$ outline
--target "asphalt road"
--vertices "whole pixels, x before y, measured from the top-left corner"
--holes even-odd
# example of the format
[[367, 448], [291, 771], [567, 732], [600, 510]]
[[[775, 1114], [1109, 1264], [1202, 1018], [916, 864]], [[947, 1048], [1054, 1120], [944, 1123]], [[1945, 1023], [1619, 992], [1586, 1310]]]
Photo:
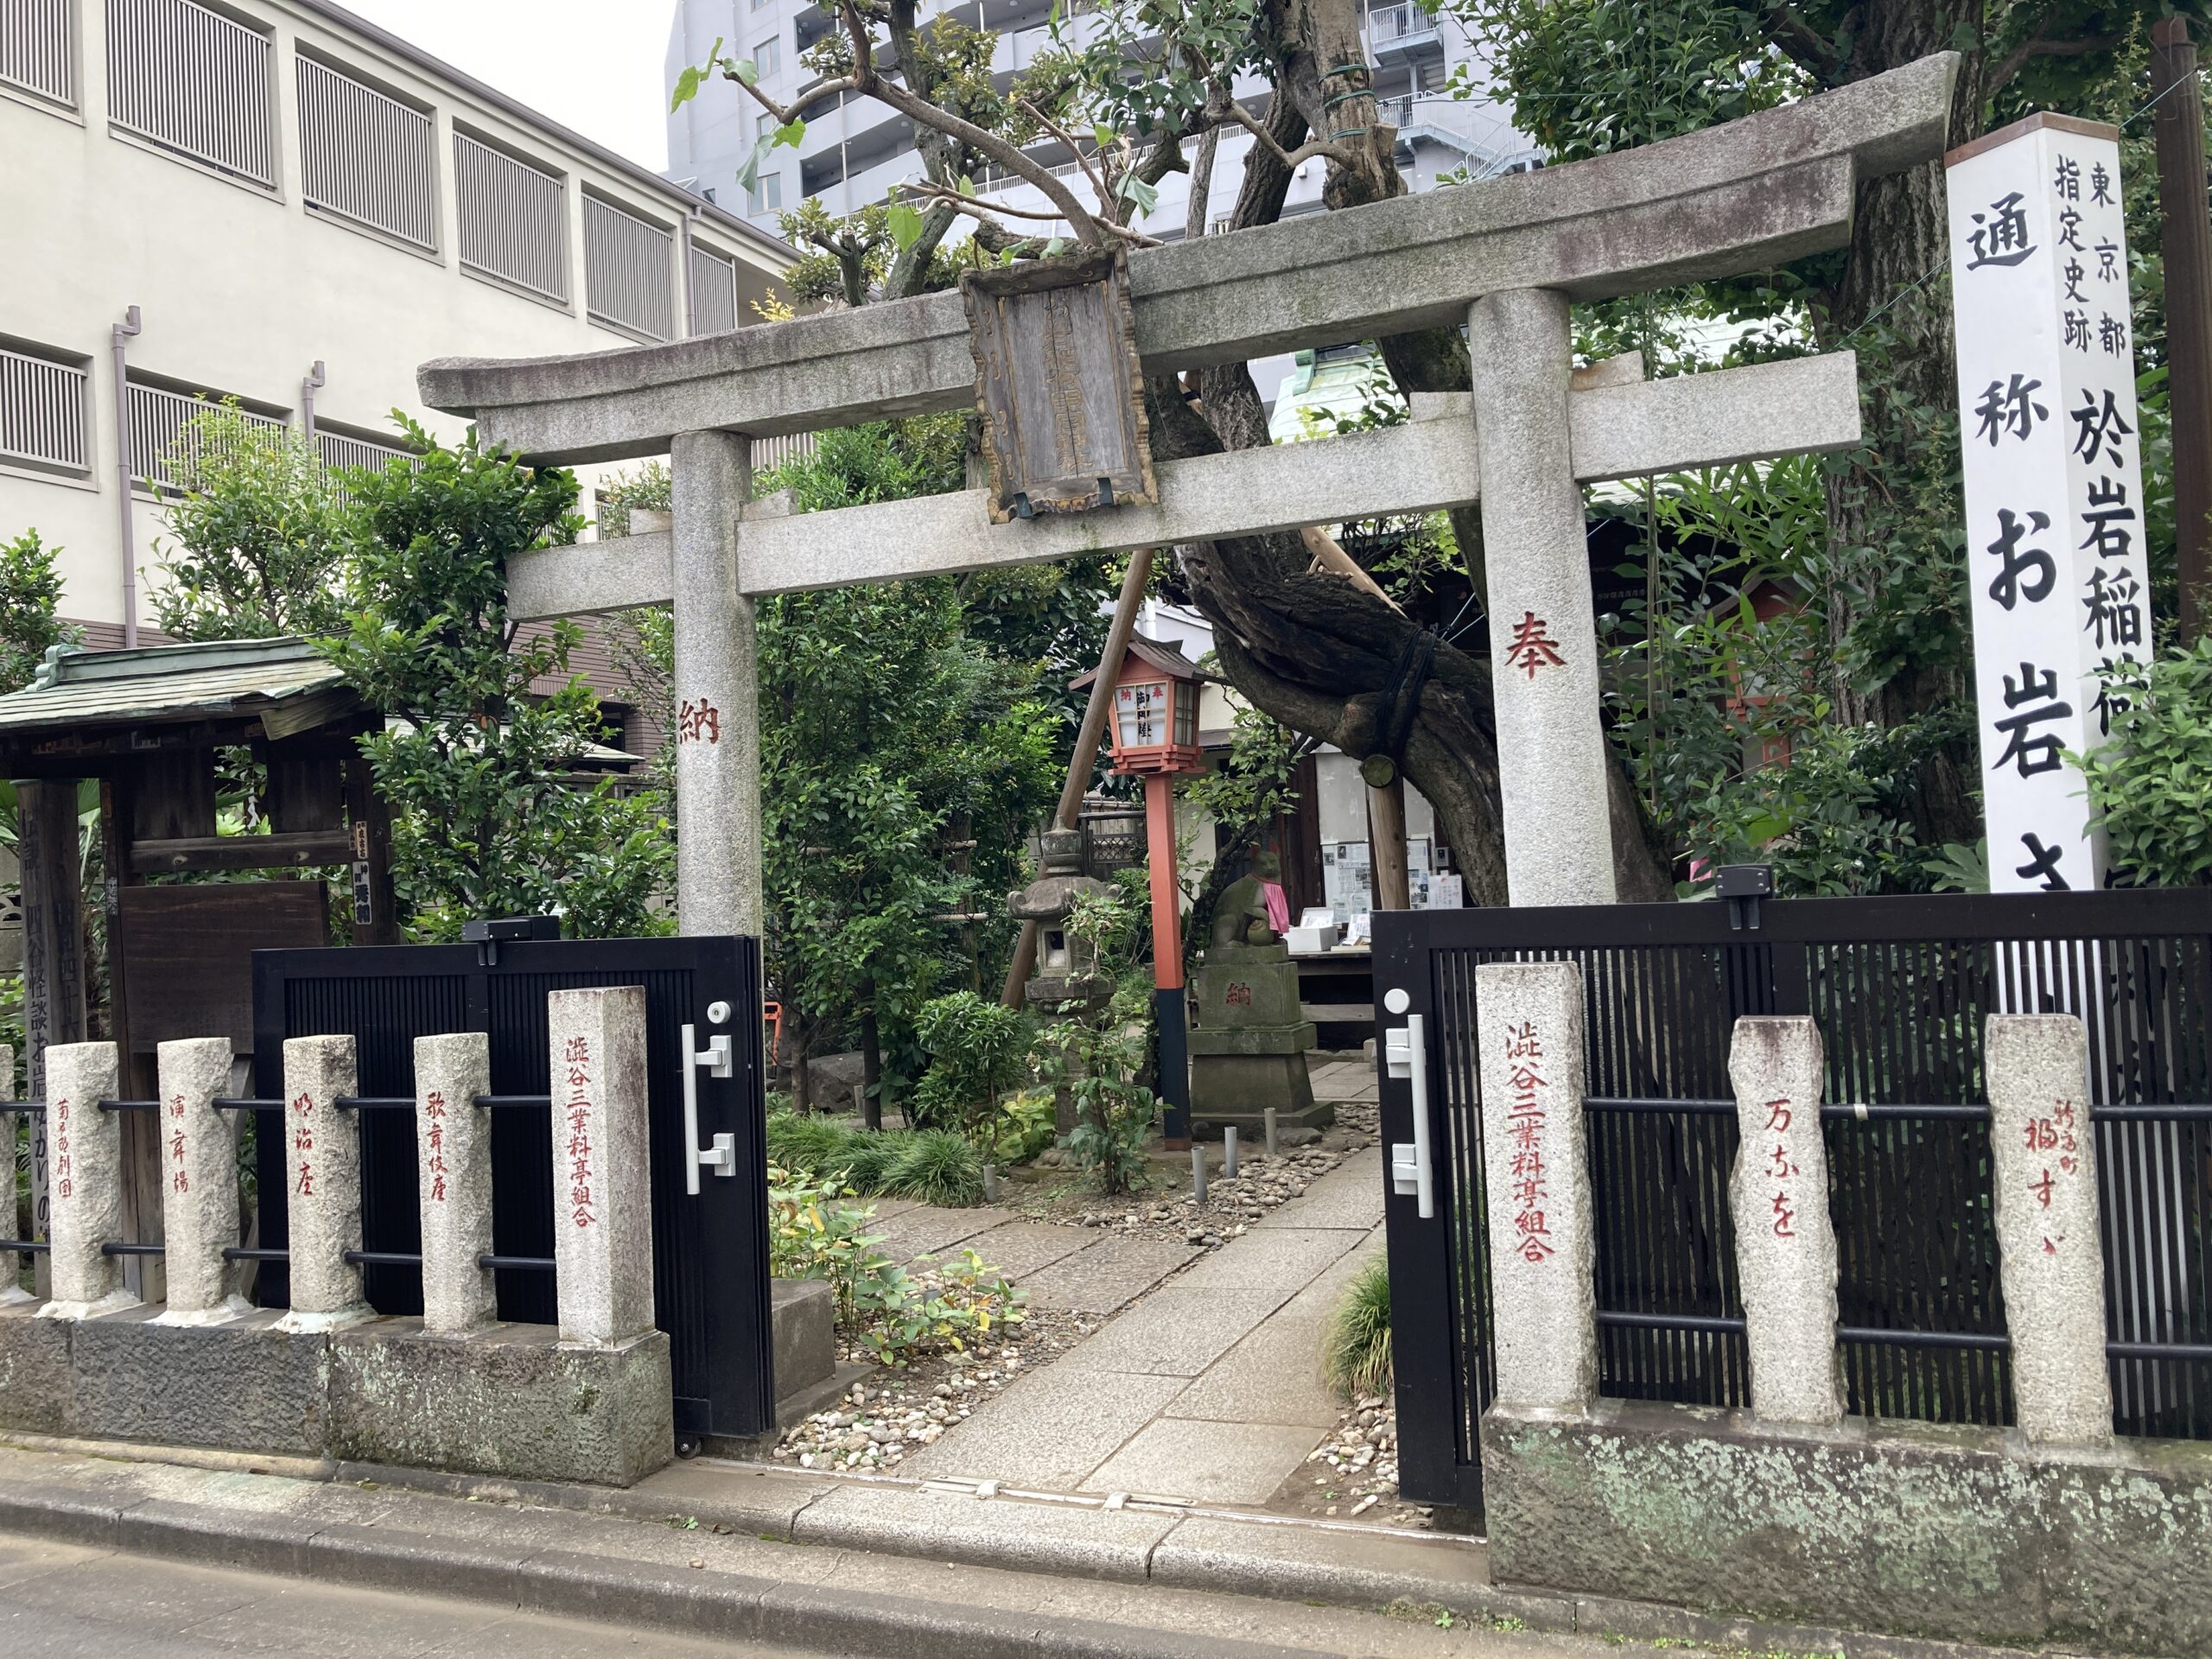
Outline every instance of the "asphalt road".
[[484, 1605], [333, 1586], [0, 1535], [0, 1654], [11, 1659], [238, 1659], [239, 1656], [315, 1655], [316, 1659], [399, 1659], [418, 1656], [467, 1654], [470, 1659], [805, 1659], [789, 1649], [720, 1643], [505, 1611]]

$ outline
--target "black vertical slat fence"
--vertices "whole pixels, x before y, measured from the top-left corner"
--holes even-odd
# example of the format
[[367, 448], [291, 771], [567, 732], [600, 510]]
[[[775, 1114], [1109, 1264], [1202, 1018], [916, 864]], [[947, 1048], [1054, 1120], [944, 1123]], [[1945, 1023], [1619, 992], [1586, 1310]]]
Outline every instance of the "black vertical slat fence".
[[[1442, 1171], [1437, 1244], [1451, 1262], [1445, 1331], [1428, 1332], [1429, 1310], [1408, 1306], [1398, 1343], [1421, 1375], [1449, 1369], [1457, 1394], [1452, 1446], [1402, 1446], [1406, 1486], [1446, 1502], [1479, 1503], [1478, 1421], [1494, 1389], [1479, 1113], [1477, 965], [1497, 960], [1574, 960], [1584, 969], [1602, 1394], [1722, 1407], [1751, 1403], [1727, 1191], [1739, 1141], [1726, 1062], [1735, 1020], [1745, 1014], [1812, 1014], [1827, 1049], [1831, 1211], [1838, 1235], [1840, 1345], [1853, 1414], [1991, 1426], [2011, 1422], [2011, 1378], [1993, 1220], [1981, 1052], [1983, 1021], [1994, 1011], [2078, 1013], [2088, 1028], [2100, 1184], [2116, 1429], [2123, 1434], [2212, 1440], [2212, 1358], [2126, 1352], [2127, 1344], [2212, 1351], [2212, 890], [2190, 892], [1769, 901], [1757, 927], [1739, 928], [1719, 904], [1396, 913], [1377, 918], [1378, 996], [1389, 973], [1422, 982], [1432, 1017], [1432, 1097]], [[1886, 1107], [1863, 1117], [1836, 1107]]]

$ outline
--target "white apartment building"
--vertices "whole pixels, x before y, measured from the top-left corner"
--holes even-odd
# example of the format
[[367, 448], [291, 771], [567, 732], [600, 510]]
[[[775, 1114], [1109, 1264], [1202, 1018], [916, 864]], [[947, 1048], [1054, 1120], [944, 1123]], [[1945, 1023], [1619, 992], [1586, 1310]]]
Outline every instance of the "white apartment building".
[[[776, 212], [816, 196], [836, 215], [883, 200], [892, 187], [922, 176], [909, 122], [879, 102], [847, 94], [802, 108], [808, 129], [798, 149], [776, 149], [749, 194], [736, 183], [740, 166], [769, 123], [758, 104], [719, 78], [669, 117], [670, 175], [772, 231]], [[1429, 188], [1440, 175], [1463, 168], [1473, 178], [1529, 167], [1537, 160], [1531, 142], [1514, 129], [1510, 109], [1487, 99], [1454, 99], [1447, 90], [1455, 71], [1466, 67], [1475, 85], [1489, 82], [1482, 53], [1455, 22], [1436, 18], [1410, 0], [1365, 1], [1368, 52], [1383, 119], [1399, 128], [1399, 162], [1414, 189]], [[787, 107], [820, 80], [799, 59], [831, 29], [831, 14], [814, 0], [677, 0], [668, 53], [669, 75], [703, 60], [719, 36], [728, 54], [753, 58], [763, 91]], [[1053, 0], [923, 0], [925, 17], [950, 13], [969, 25], [999, 31], [993, 70], [1001, 86], [1049, 47]], [[1252, 137], [1236, 128], [1223, 132], [1205, 213], [1209, 226], [1227, 218], [1236, 201]], [[1171, 173], [1141, 229], [1166, 241], [1181, 237], [1187, 219], [1188, 175]], [[1318, 161], [1300, 168], [1286, 202], [1285, 216], [1320, 210], [1323, 168]], [[1045, 206], [1041, 192], [976, 178], [978, 191], [1028, 209]], [[1081, 172], [1065, 148], [1047, 140], [1030, 152], [1064, 177]], [[1081, 3], [1061, 2], [1067, 29], [1078, 40], [1094, 22]], [[1255, 78], [1236, 87], [1249, 109], [1263, 111], [1268, 89]]]
[[204, 399], [233, 397], [254, 417], [308, 433], [331, 462], [358, 463], [399, 452], [388, 411], [404, 408], [449, 437], [461, 423], [419, 409], [414, 373], [435, 356], [576, 353], [728, 330], [752, 322], [793, 255], [774, 235], [559, 125], [325, 0], [0, 0], [0, 540], [32, 527], [63, 551], [64, 613], [95, 645], [118, 645], [150, 615], [143, 587], [160, 527], [166, 452]]

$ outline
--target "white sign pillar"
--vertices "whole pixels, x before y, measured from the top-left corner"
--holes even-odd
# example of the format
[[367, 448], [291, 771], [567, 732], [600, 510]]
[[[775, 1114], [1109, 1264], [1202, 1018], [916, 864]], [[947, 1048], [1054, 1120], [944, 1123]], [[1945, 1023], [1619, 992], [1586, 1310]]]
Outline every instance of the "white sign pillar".
[[2117, 128], [2043, 113], [1975, 141], [1946, 157], [1968, 559], [1992, 892], [2095, 890], [2106, 876], [2103, 837], [2092, 834], [2082, 777], [2061, 752], [2088, 753], [2107, 734], [2112, 709], [2097, 676], [2101, 664], [2150, 654], [2150, 616], [2128, 276]]

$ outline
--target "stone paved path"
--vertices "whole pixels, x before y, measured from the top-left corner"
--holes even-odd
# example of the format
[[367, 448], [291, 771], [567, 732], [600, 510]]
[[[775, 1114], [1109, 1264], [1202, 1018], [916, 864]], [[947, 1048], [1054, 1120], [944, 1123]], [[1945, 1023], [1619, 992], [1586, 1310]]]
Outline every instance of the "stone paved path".
[[[993, 1479], [1023, 1489], [1179, 1497], [1208, 1503], [1260, 1505], [1306, 1459], [1337, 1420], [1338, 1406], [1319, 1377], [1319, 1340], [1329, 1312], [1368, 1255], [1381, 1251], [1384, 1168], [1381, 1148], [1365, 1149], [1257, 1224], [1159, 1288], [1049, 1364], [1023, 1377], [971, 1418], [901, 1465], [902, 1475]], [[1061, 1258], [1024, 1281], [1041, 1300], [1054, 1274], [1064, 1283], [1087, 1260], [1103, 1272], [1115, 1243], [1133, 1249], [1142, 1242], [1107, 1239]], [[1372, 1070], [1344, 1065], [1317, 1068], [1316, 1092], [1374, 1089]], [[976, 1246], [988, 1255], [987, 1231]]]

